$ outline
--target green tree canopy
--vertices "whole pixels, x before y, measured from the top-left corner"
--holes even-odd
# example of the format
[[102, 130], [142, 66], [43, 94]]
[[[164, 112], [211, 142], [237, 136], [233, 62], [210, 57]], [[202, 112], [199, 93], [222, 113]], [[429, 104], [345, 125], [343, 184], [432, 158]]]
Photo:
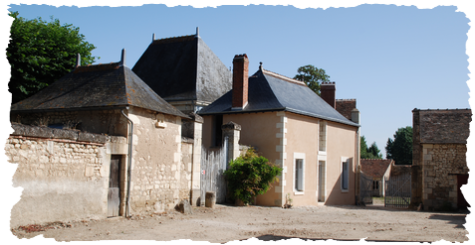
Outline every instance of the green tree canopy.
[[323, 82], [328, 82], [330, 77], [330, 76], [325, 73], [325, 70], [317, 68], [312, 65], [307, 65], [298, 68], [298, 73], [294, 78], [294, 79], [302, 81], [306, 83], [309, 88], [319, 95], [320, 95], [320, 83]]
[[393, 159], [397, 165], [412, 165], [412, 149], [413, 135], [413, 131], [412, 127], [408, 126], [404, 128], [399, 128], [394, 135], [394, 141], [390, 138], [388, 139], [387, 144], [385, 149], [387, 153], [386, 157], [389, 159]]
[[81, 54], [81, 65], [85, 65], [93, 63], [96, 57], [91, 56], [91, 51], [96, 47], [85, 41], [84, 35], [79, 33], [79, 28], [75, 27], [70, 24], [61, 25], [59, 20], [51, 18], [50, 22], [44, 21], [40, 18], [28, 20], [18, 16], [19, 12], [10, 12], [9, 15], [14, 18], [11, 28], [11, 39], [7, 49], [7, 58], [11, 66], [11, 79], [9, 83], [9, 90], [12, 94], [12, 104], [27, 98], [67, 74], [75, 67], [77, 54]]
[[363, 159], [382, 159], [382, 155], [375, 141], [373, 144], [369, 147], [368, 148], [367, 143], [365, 137], [366, 136], [361, 136], [360, 141], [360, 158]]

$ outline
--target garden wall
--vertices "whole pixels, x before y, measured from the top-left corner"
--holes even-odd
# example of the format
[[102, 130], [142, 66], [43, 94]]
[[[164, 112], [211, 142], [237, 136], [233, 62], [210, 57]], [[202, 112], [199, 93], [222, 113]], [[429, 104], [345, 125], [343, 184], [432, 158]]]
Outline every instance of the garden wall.
[[12, 208], [11, 217], [11, 227], [29, 224], [39, 224], [58, 221], [64, 222], [73, 220], [105, 218], [107, 211], [107, 196], [111, 147], [117, 146], [117, 142], [126, 140], [122, 137], [116, 137], [87, 133], [71, 130], [66, 130], [29, 126], [18, 124], [12, 124], [14, 131], [7, 140], [5, 150], [9, 162], [19, 165], [13, 177], [13, 187], [22, 187], [23, 191], [20, 201]]

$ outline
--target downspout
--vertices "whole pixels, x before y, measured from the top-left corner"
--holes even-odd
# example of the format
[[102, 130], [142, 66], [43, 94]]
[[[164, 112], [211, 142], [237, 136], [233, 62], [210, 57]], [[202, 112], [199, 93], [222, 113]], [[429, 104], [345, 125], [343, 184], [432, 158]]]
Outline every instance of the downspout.
[[[130, 199], [131, 179], [132, 160], [133, 144], [133, 123], [131, 119], [125, 115], [124, 111], [122, 109], [121, 111], [122, 115], [130, 122], [129, 138], [128, 149], [128, 159], [127, 180], [127, 191], [126, 208], [126, 212], [125, 217], [130, 217]], [[126, 107], [127, 111], [130, 107]]]

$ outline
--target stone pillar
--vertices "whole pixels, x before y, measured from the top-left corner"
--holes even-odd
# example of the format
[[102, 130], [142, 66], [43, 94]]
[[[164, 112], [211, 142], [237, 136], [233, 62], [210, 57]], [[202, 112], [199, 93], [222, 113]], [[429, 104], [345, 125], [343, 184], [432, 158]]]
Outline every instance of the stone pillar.
[[418, 207], [423, 201], [423, 184], [424, 180], [422, 174], [423, 170], [422, 151], [422, 146], [420, 140], [420, 111], [416, 108], [412, 111], [413, 115], [413, 142], [412, 147], [413, 151], [412, 155], [411, 178], [411, 183], [412, 195], [411, 202], [408, 208], [414, 209]]
[[239, 144], [240, 136], [241, 126], [231, 121], [227, 123], [222, 125], [221, 127], [223, 131], [223, 135], [224, 139], [228, 138], [228, 156], [227, 163], [229, 167], [229, 161], [236, 159], [240, 154], [239, 148]]
[[193, 124], [192, 123], [193, 141], [192, 165], [191, 182], [191, 188], [190, 199], [191, 205], [199, 206], [198, 199], [200, 196], [200, 185], [201, 163], [202, 141], [202, 130], [203, 118], [193, 112], [187, 115], [192, 118]]

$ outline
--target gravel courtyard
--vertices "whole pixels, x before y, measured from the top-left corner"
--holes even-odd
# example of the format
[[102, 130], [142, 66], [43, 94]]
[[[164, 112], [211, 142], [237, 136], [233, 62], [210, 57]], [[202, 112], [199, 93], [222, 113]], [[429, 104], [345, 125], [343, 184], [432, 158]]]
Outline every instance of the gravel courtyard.
[[129, 219], [119, 217], [100, 220], [87, 220], [65, 224], [58, 224], [42, 227], [45, 231], [29, 232], [19, 229], [11, 230], [18, 238], [30, 238], [42, 234], [47, 238], [53, 238], [59, 241], [123, 240], [147, 240], [168, 241], [182, 239], [190, 239], [194, 241], [207, 241], [215, 243], [221, 243], [236, 240], [241, 240], [257, 237], [263, 240], [268, 240], [285, 237], [292, 237], [316, 239], [355, 240], [367, 237], [367, 240], [396, 241], [437, 241], [442, 239], [454, 242], [468, 241], [466, 230], [463, 226], [466, 214], [407, 211], [392, 209], [385, 209], [380, 206], [367, 207], [351, 206], [335, 206], [295, 207], [288, 209], [254, 206], [240, 207], [221, 205], [216, 205], [215, 210], [203, 207], [193, 207], [193, 214], [187, 215], [174, 211], [144, 216], [134, 216]]

